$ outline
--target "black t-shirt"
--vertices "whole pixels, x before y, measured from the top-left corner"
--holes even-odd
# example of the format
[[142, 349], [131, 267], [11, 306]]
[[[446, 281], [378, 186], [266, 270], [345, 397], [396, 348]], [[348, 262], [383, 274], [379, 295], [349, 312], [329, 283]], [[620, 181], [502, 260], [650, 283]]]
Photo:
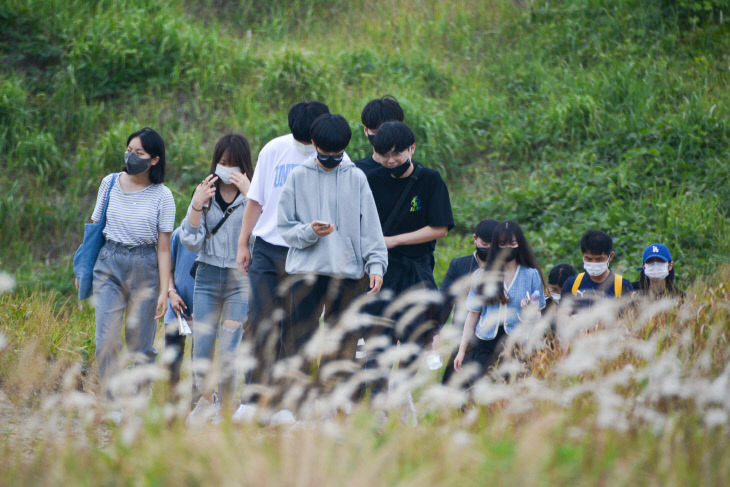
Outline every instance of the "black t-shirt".
[[[445, 226], [451, 229], [454, 223], [448, 190], [438, 171], [427, 168], [414, 161], [415, 170], [408, 178], [393, 178], [388, 170], [382, 166], [375, 169], [367, 175], [382, 225], [387, 221], [395, 205], [411, 179], [416, 177], [416, 181], [398, 210], [398, 214], [389, 229], [383, 228], [384, 236], [390, 236], [415, 231], [427, 226]], [[436, 244], [434, 240], [420, 244], [399, 246], [389, 250], [389, 254], [416, 258], [433, 253]]]
[[372, 156], [361, 159], [355, 162], [356, 167], [362, 170], [367, 177], [370, 172], [383, 166], [375, 161]]
[[225, 201], [222, 196], [219, 185], [218, 187], [217, 185], [215, 195], [215, 199], [222, 211], [225, 213], [229, 206], [233, 203], [240, 193], [240, 191], [237, 191], [233, 199], [230, 203]]

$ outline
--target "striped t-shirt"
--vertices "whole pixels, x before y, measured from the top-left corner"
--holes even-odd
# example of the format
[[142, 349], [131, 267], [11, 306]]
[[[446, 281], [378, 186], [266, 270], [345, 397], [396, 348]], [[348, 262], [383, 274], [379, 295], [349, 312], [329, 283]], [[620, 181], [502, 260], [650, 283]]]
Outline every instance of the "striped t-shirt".
[[[111, 190], [109, 204], [106, 216], [107, 220], [103, 233], [107, 239], [116, 242], [129, 246], [152, 245], [157, 244], [159, 232], [172, 232], [174, 228], [176, 207], [172, 193], [164, 184], [153, 184], [141, 190], [128, 193], [122, 191], [118, 176]], [[92, 217], [92, 221], [100, 221], [106, 193], [112, 178], [112, 173], [103, 179], [98, 192], [96, 205]]]

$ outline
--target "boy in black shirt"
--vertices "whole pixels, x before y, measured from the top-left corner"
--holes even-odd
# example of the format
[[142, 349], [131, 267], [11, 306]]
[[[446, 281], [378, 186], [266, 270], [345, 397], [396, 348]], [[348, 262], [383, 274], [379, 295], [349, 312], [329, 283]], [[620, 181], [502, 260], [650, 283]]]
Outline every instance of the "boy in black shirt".
[[[409, 127], [401, 122], [387, 122], [382, 124], [373, 140], [374, 153], [382, 161], [381, 166], [368, 173], [368, 179], [378, 211], [388, 252], [388, 268], [384, 278], [383, 289], [390, 289], [396, 296], [416, 285], [432, 289], [437, 289], [433, 276], [434, 262], [433, 254], [437, 239], [445, 237], [454, 224], [448, 191], [443, 180], [438, 172], [411, 160], [416, 148], [415, 136]], [[402, 338], [408, 338], [407, 330]]]
[[[499, 222], [493, 219], [484, 219], [474, 229], [473, 239], [476, 251], [471, 254], [453, 259], [450, 263], [447, 271], [442, 282], [440, 290], [443, 296], [444, 302], [441, 315], [440, 323], [445, 323], [451, 313], [454, 306], [454, 301], [455, 295], [450, 288], [457, 281], [461, 278], [472, 273], [477, 269], [485, 265], [491, 242], [492, 234], [494, 228]], [[461, 313], [457, 312], [455, 315], [455, 323], [461, 327], [463, 324]]]
[[[404, 118], [404, 114], [402, 109], [396, 99], [389, 95], [369, 101], [362, 110], [361, 118], [364, 128], [364, 132], [371, 144], [380, 126], [384, 123], [390, 121], [396, 121], [403, 122]], [[381, 167], [381, 161], [377, 153], [374, 150], [372, 155], [355, 162], [355, 165], [367, 175], [373, 170]]]

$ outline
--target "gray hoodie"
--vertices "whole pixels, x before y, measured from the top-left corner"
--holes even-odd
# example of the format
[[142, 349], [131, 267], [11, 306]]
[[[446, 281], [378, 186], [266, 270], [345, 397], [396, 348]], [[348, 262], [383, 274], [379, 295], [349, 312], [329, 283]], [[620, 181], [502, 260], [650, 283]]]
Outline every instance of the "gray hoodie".
[[208, 208], [202, 212], [200, 224], [196, 227], [190, 223], [189, 216], [192, 210], [192, 201], [189, 207], [186, 216], [181, 225], [180, 240], [187, 249], [193, 252], [199, 252], [196, 261], [224, 268], [237, 268], [236, 260], [239, 235], [241, 228], [243, 214], [247, 199], [240, 193], [233, 202], [229, 205], [228, 210], [232, 213], [213, 236], [207, 236], [208, 232], [212, 231], [224, 215], [215, 198], [211, 198]]
[[[325, 171], [316, 161], [315, 156], [307, 160], [291, 172], [282, 190], [278, 210], [278, 231], [290, 247], [286, 261], [286, 272], [290, 274], [318, 274], [354, 279], [360, 279], [365, 272], [370, 275], [384, 275], [387, 265], [387, 251], [375, 203], [365, 176], [346, 155], [340, 164], [332, 171]], [[314, 220], [334, 224], [335, 231], [324, 237], [318, 237], [311, 225]]]

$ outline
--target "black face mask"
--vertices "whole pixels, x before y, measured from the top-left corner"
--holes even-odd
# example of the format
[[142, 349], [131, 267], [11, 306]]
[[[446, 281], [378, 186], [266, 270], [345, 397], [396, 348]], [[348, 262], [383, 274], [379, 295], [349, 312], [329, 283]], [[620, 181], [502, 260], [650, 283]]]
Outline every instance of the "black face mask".
[[151, 158], [143, 159], [132, 152], [127, 152], [124, 156], [126, 169], [128, 174], [133, 175], [140, 174], [147, 170], [150, 164]]
[[398, 178], [402, 176], [410, 168], [411, 164], [411, 160], [409, 158], [409, 160], [402, 164], [398, 166], [391, 168], [387, 168], [390, 173], [392, 177]]
[[366, 134], [366, 135], [368, 139], [370, 144], [372, 145], [374, 140], [375, 136], [374, 134]]
[[490, 248], [488, 247], [478, 247], [477, 245], [476, 250], [476, 254], [478, 258], [479, 259], [484, 262], [486, 261], [489, 253]]
[[519, 253], [519, 247], [515, 247], [517, 248], [501, 248], [500, 251], [500, 257], [504, 257], [506, 263], [514, 260], [518, 257]]
[[333, 156], [324, 155], [318, 152], [317, 154], [317, 158], [322, 165], [328, 169], [332, 169], [336, 167], [340, 164], [343, 159], [343, 153]]

